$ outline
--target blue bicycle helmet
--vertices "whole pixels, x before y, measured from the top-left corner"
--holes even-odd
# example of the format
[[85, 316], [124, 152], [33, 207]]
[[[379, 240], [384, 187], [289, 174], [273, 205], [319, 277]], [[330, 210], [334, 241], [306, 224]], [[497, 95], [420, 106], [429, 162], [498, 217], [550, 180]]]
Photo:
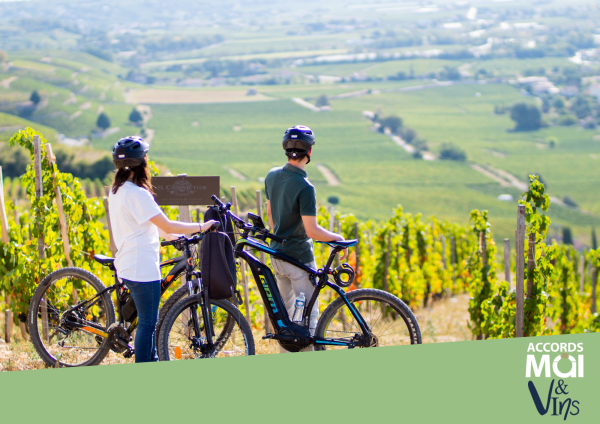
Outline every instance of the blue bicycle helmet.
[[139, 166], [143, 161], [144, 156], [149, 152], [150, 145], [144, 141], [140, 136], [129, 136], [119, 140], [113, 147], [113, 161], [117, 169], [129, 167]]
[[308, 164], [310, 161], [310, 151], [313, 145], [316, 145], [313, 131], [308, 127], [300, 125], [297, 125], [286, 130], [284, 134], [282, 144], [287, 156], [290, 158], [296, 159], [304, 155], [308, 156]]

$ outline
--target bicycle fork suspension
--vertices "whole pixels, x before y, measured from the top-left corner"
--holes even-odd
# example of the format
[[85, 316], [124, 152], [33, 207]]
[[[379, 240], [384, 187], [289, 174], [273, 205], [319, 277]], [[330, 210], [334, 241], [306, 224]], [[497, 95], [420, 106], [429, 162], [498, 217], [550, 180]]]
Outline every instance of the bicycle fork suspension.
[[[207, 289], [199, 291], [198, 296], [199, 302], [201, 309], [204, 325], [204, 330], [206, 334], [206, 345], [209, 349], [213, 349], [213, 345], [214, 329], [212, 323], [212, 312], [210, 307], [210, 303]], [[192, 307], [191, 312], [196, 336], [201, 342], [201, 331], [196, 307]]]

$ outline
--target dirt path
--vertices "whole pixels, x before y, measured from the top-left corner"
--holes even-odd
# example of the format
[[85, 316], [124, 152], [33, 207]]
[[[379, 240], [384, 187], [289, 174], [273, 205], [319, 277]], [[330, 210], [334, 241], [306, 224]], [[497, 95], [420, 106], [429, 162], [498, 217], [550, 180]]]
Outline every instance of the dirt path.
[[17, 75], [12, 77], [8, 78], [0, 81], [0, 87], [2, 87], [6, 89], [9, 89], [12, 82], [18, 79]]
[[471, 167], [478, 172], [497, 182], [504, 187], [510, 187], [511, 185], [509, 182], [490, 172], [484, 169], [480, 166], [476, 164], [471, 164]]
[[321, 108], [314, 105], [300, 98], [292, 98], [291, 100], [301, 106], [314, 111], [316, 112], [320, 112], [321, 110]]
[[153, 117], [152, 113], [151, 106], [147, 105], [137, 105], [136, 109], [142, 116], [144, 124], [145, 124]]
[[[405, 141], [401, 137], [394, 135], [390, 135], [391, 139], [398, 145], [410, 154], [412, 154], [416, 151], [415, 147]], [[429, 161], [433, 161], [437, 159], [433, 153], [426, 151], [421, 151], [421, 155], [423, 159]]]
[[151, 144], [155, 134], [155, 130], [154, 129], [146, 128], [146, 137], [143, 139], [149, 144]]
[[342, 184], [341, 183], [334, 173], [324, 165], [317, 165], [317, 168], [325, 178], [330, 186], [339, 186]]
[[[518, 178], [506, 171], [494, 168], [490, 166], [485, 166], [476, 164], [472, 164], [471, 167], [475, 170], [492, 179], [500, 184], [504, 187], [508, 187], [513, 186], [524, 192], [528, 190], [528, 184], [518, 179]], [[550, 196], [551, 203], [572, 209], [574, 209], [582, 213], [595, 216], [595, 214], [580, 208], [574, 208], [567, 205], [560, 199], [552, 196]]]
[[246, 181], [247, 179], [247, 177], [245, 176], [240, 172], [232, 168], [225, 166], [222, 167], [227, 170], [233, 177], [238, 179], [242, 181]]

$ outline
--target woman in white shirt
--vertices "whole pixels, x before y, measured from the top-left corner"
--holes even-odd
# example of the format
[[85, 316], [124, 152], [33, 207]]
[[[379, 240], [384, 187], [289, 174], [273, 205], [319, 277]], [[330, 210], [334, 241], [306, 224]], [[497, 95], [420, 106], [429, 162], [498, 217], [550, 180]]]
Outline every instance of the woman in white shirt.
[[117, 249], [115, 264], [119, 278], [127, 285], [134, 299], [138, 313], [138, 325], [135, 338], [135, 363], [158, 361], [156, 350], [155, 329], [158, 318], [158, 311], [161, 293], [159, 258], [160, 241], [159, 235], [169, 240], [176, 238], [176, 233], [189, 234], [208, 230], [216, 221], [211, 220], [203, 224], [178, 222], [169, 220], [156, 203], [152, 195], [151, 175], [147, 162], [148, 144], [140, 137], [131, 136], [118, 140], [113, 149], [113, 161], [117, 169], [109, 197], [109, 213], [113, 235]]

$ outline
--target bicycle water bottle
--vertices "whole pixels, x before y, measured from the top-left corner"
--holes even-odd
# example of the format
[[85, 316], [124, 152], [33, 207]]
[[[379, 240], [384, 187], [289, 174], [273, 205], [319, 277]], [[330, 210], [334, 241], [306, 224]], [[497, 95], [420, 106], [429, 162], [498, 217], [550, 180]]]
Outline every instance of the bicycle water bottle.
[[296, 298], [295, 303], [295, 307], [292, 319], [293, 322], [300, 323], [302, 320], [302, 318], [304, 310], [306, 298], [305, 299], [305, 295], [302, 291], [299, 296]]

